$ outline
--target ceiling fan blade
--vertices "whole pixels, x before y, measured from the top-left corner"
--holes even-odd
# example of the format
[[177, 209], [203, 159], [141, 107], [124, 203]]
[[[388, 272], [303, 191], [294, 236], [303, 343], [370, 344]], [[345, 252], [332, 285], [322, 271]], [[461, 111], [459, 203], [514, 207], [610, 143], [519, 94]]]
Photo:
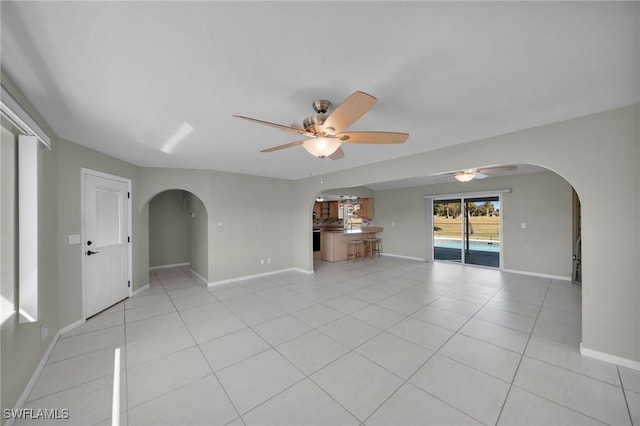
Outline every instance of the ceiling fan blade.
[[281, 130], [302, 135], [313, 136], [313, 134], [307, 133], [304, 129], [300, 129], [293, 127], [278, 124], [257, 119], [239, 115], [233, 115], [233, 117], [244, 119], [250, 121], [257, 123], [280, 129]]
[[481, 173], [488, 173], [504, 171], [512, 171], [517, 170], [517, 166], [513, 165], [515, 166], [505, 166], [491, 167], [476, 169], [476, 172]]
[[339, 105], [335, 109], [326, 119], [323, 124], [325, 129], [331, 128], [333, 129], [332, 133], [338, 133], [347, 128], [361, 117], [374, 106], [377, 101], [375, 97], [360, 91], [356, 91]]
[[330, 159], [335, 160], [341, 159], [345, 156], [344, 152], [340, 146], [334, 153], [329, 156]]
[[262, 150], [259, 152], [271, 152], [296, 146], [302, 145], [306, 140], [300, 140], [298, 141], [292, 142], [287, 144], [281, 145], [274, 147]]
[[337, 134], [336, 137], [344, 143], [361, 144], [397, 144], [404, 143], [410, 135], [406, 133], [388, 132], [373, 132], [345, 132]]

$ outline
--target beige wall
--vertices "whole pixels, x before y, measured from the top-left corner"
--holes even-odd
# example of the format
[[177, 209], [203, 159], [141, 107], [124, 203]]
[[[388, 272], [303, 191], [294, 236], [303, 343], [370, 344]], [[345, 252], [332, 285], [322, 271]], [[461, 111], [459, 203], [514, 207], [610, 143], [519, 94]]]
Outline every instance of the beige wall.
[[148, 204], [149, 230], [149, 267], [170, 265], [182, 263], [189, 263], [192, 270], [203, 277], [208, 276], [208, 216], [205, 206], [199, 198], [187, 191], [179, 190], [168, 190], [155, 195]]
[[[431, 243], [426, 225], [427, 212], [423, 197], [427, 195], [438, 195], [510, 189], [511, 192], [502, 194], [501, 216], [503, 233], [500, 238], [503, 249], [503, 269], [565, 277], [571, 277], [572, 255], [572, 194], [571, 187], [566, 180], [552, 172], [545, 172], [511, 177], [476, 180], [466, 183], [453, 183], [380, 191], [375, 191], [376, 213], [375, 224], [384, 228], [384, 232], [380, 234], [386, 253], [423, 259], [427, 259], [427, 245]], [[526, 230], [520, 227], [523, 222], [527, 224]]]
[[[58, 294], [61, 310], [60, 314], [61, 328], [82, 318], [82, 257], [83, 245], [68, 245], [68, 235], [81, 233], [81, 169], [84, 168], [114, 175], [132, 180], [132, 197], [135, 201], [138, 185], [138, 167], [85, 147], [65, 140], [57, 140], [55, 151], [58, 159], [57, 168], [57, 177], [58, 187], [57, 206], [59, 221], [58, 225], [57, 248], [59, 259], [59, 290]], [[139, 215], [134, 213], [132, 218], [133, 226], [132, 234], [133, 254], [133, 288], [146, 284], [148, 280], [148, 269], [140, 265], [136, 249], [141, 244], [147, 247], [148, 243], [138, 238], [138, 231], [140, 227]]]
[[[511, 270], [537, 273], [570, 278], [572, 273], [573, 240], [572, 227], [573, 220], [572, 211], [572, 188], [565, 179], [554, 173], [542, 173], [509, 178], [495, 184], [509, 186], [513, 192], [504, 195], [501, 210], [503, 214], [504, 268]], [[522, 223], [526, 223], [526, 229], [521, 228]]]
[[149, 203], [149, 267], [169, 265], [190, 262], [190, 219], [187, 209], [186, 191], [174, 190], [169, 190], [156, 195]]
[[197, 197], [188, 192], [190, 213], [191, 211], [195, 217], [190, 218], [189, 234], [190, 233], [189, 257], [191, 265], [191, 269], [202, 277], [207, 277], [209, 260], [208, 251], [208, 215], [205, 207], [202, 201]]
[[[258, 177], [214, 171], [155, 168], [142, 168], [140, 172], [140, 190], [138, 197], [139, 203], [137, 209], [143, 214], [149, 200], [158, 193], [168, 189], [182, 189], [191, 192], [201, 200], [207, 212], [208, 258], [208, 273], [205, 277], [211, 282], [221, 281], [245, 276], [270, 272], [293, 267], [293, 238], [291, 204], [295, 202], [291, 197], [293, 182], [286, 180]], [[311, 224], [307, 229], [311, 235]], [[260, 263], [261, 258], [265, 260], [265, 264]], [[311, 211], [307, 212], [311, 219]], [[266, 262], [270, 257], [271, 263]]]
[[[582, 343], [585, 348], [640, 362], [640, 284], [638, 267], [639, 249], [640, 204], [638, 187], [640, 138], [638, 127], [638, 104], [574, 119], [415, 155], [325, 175], [322, 180], [316, 176], [295, 182], [295, 191], [300, 200], [291, 211], [295, 214], [295, 267], [310, 269], [313, 262], [310, 237], [307, 231], [311, 225], [310, 213], [315, 195], [327, 188], [365, 185], [369, 183], [431, 175], [463, 169], [501, 164], [533, 164], [545, 167], [565, 178], [576, 190], [582, 202], [583, 318]], [[619, 207], [616, 220], [604, 225], [602, 219], [611, 216], [607, 200], [615, 200]], [[619, 236], [616, 250], [603, 249], [611, 244], [611, 235]]]

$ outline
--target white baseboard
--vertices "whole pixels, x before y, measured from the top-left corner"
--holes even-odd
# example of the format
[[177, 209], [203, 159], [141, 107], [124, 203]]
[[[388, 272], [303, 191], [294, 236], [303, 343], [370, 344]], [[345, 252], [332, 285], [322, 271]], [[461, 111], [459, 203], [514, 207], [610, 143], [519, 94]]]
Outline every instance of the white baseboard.
[[149, 270], [162, 269], [177, 267], [186, 266], [190, 266], [190, 262], [186, 262], [184, 263], [180, 263], [174, 264], [164, 265], [149, 267]]
[[189, 268], [190, 272], [203, 282], [205, 286], [208, 286], [209, 284], [208, 280], [195, 271], [193, 268]]
[[61, 336], [69, 332], [85, 323], [86, 322], [85, 318], [80, 320], [76, 321], [64, 327], [58, 332], [59, 336]]
[[137, 289], [132, 292], [132, 297], [145, 290], [150, 288], [150, 284], [149, 283]]
[[313, 270], [307, 270], [295, 267], [291, 269], [294, 270], [294, 271], [310, 275], [315, 274], [315, 271]]
[[506, 269], [502, 269], [503, 272], [519, 274], [520, 275], [525, 275], [537, 277], [547, 278], [551, 279], [567, 281], [571, 281], [571, 277], [569, 276], [562, 276], [547, 274], [516, 270]]
[[[52, 339], [40, 362], [36, 368], [25, 388], [16, 403], [15, 408], [18, 409], [22, 409], [27, 400], [28, 397], [40, 376], [56, 344], [62, 335], [85, 323], [83, 318], [60, 329]], [[12, 426], [15, 421], [15, 418], [11, 418], [6, 421], [5, 426]]]
[[422, 258], [414, 257], [407, 256], [394, 254], [388, 253], [382, 253], [383, 256], [385, 256], [397, 258], [412, 260], [420, 261], [425, 262], [426, 260]]
[[212, 287], [225, 284], [256, 278], [278, 274], [286, 272], [295, 271], [304, 273], [312, 275], [313, 271], [309, 271], [303, 270], [299, 268], [287, 268], [285, 269], [277, 270], [263, 273], [255, 274], [244, 276], [223, 280], [211, 282], [208, 283], [208, 287]]
[[625, 367], [631, 369], [640, 371], [640, 362], [631, 360], [613, 355], [605, 353], [584, 347], [582, 343], [580, 343], [580, 353], [585, 356], [603, 361]]

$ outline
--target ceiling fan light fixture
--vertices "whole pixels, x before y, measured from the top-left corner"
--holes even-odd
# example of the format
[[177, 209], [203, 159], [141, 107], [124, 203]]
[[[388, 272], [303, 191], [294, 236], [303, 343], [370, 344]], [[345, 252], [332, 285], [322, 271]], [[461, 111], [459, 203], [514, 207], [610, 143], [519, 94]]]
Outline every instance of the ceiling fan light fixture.
[[335, 138], [328, 138], [318, 137], [320, 138], [315, 138], [304, 141], [303, 146], [309, 153], [316, 157], [320, 158], [324, 158], [329, 156], [335, 152], [341, 145], [341, 141]]
[[476, 173], [472, 171], [467, 171], [463, 172], [455, 173], [454, 177], [460, 182], [468, 182], [474, 179], [476, 175]]

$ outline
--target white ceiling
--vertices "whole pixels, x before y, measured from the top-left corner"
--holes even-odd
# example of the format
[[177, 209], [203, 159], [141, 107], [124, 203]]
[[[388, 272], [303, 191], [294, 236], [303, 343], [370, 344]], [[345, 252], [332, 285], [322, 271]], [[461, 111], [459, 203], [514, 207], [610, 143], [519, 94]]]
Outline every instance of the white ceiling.
[[[211, 169], [290, 179], [297, 179], [430, 150], [640, 102], [639, 2], [496, 2], [17, 2], [1, 1], [1, 65], [59, 136], [141, 166]], [[409, 132], [411, 136], [404, 145], [346, 145], [344, 160], [317, 160], [300, 147], [272, 153], [259, 153], [261, 149], [297, 140], [297, 136], [230, 117], [240, 114], [288, 125], [312, 114], [311, 102], [322, 97], [336, 104], [358, 89], [378, 97], [379, 103], [350, 129]], [[168, 154], [160, 150], [185, 122], [194, 129]]]
[[[422, 186], [457, 182], [453, 173], [446, 173], [428, 176], [419, 176], [411, 178], [389, 181], [368, 183], [366, 187], [375, 191]], [[516, 170], [504, 171], [497, 170], [485, 174], [486, 179], [512, 176], [517, 175], [529, 174], [547, 172], [549, 169], [529, 164], [517, 164]]]

